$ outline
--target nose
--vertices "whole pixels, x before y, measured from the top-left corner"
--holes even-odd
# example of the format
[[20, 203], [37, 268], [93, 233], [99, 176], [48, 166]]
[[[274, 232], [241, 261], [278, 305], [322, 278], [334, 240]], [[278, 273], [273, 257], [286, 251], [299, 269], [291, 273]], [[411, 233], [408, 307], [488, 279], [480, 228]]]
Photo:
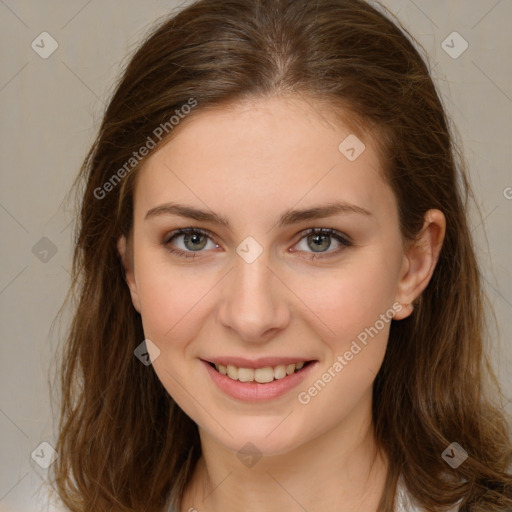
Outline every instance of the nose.
[[234, 267], [226, 277], [222, 290], [222, 296], [218, 310], [218, 318], [223, 325], [236, 333], [237, 337], [246, 342], [255, 343], [264, 343], [288, 325], [291, 317], [290, 306], [287, 301], [290, 292], [277, 276], [275, 271], [270, 268], [266, 251], [251, 263], [246, 262], [243, 258], [236, 256]]

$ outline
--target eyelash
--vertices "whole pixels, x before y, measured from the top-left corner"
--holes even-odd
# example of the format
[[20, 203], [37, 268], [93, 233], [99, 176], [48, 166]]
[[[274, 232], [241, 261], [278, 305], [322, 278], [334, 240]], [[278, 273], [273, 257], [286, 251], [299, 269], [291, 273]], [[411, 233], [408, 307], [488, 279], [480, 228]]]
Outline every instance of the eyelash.
[[[310, 235], [316, 235], [320, 234], [329, 235], [341, 243], [343, 247], [324, 253], [309, 253], [313, 256], [306, 258], [312, 260], [332, 257], [338, 254], [347, 247], [351, 247], [353, 245], [351, 241], [336, 230], [329, 228], [309, 228], [301, 233], [301, 238], [297, 241], [296, 245], [305, 238]], [[197, 257], [201, 251], [194, 252], [192, 251], [183, 251], [170, 246], [170, 242], [175, 238], [184, 234], [200, 234], [212, 239], [212, 234], [205, 230], [198, 228], [181, 228], [169, 234], [165, 239], [163, 243], [164, 247], [170, 252], [186, 259], [193, 259]], [[300, 253], [304, 251], [296, 251]]]

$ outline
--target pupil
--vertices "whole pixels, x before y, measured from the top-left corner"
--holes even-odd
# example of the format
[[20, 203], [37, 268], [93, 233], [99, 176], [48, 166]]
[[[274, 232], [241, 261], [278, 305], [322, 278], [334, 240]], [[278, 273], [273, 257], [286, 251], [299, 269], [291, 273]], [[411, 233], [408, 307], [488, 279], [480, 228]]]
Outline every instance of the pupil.
[[[184, 242], [186, 246], [189, 250], [193, 250], [193, 251], [201, 249], [206, 245], [206, 239], [204, 239], [202, 244], [196, 245], [200, 240], [203, 235], [195, 233], [193, 234], [186, 234], [184, 238]], [[191, 248], [187, 245], [189, 241], [192, 241], [193, 246]]]
[[314, 235], [310, 235], [309, 240], [314, 242], [314, 247], [311, 248], [316, 252], [322, 252], [322, 250], [316, 250], [319, 249], [328, 249], [330, 244], [329, 242], [330, 236], [331, 235], [321, 234], [316, 234]]

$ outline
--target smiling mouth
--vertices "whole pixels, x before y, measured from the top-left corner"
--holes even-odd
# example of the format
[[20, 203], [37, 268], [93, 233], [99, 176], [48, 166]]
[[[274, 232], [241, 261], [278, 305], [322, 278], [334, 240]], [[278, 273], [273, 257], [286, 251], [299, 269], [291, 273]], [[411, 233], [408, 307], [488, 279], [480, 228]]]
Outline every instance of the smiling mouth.
[[230, 365], [226, 366], [209, 362], [207, 363], [219, 373], [235, 381], [246, 382], [255, 382], [263, 384], [286, 378], [287, 376], [300, 372], [315, 361], [303, 362], [285, 365], [278, 365], [274, 367], [266, 367], [254, 369], [252, 368], [241, 368]]

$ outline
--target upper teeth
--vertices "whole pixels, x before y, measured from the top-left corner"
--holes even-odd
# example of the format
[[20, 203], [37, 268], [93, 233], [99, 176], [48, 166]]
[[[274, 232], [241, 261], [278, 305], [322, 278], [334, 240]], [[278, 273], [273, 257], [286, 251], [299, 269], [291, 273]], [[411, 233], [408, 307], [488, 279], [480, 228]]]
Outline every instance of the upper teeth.
[[284, 365], [279, 365], [275, 367], [267, 367], [255, 369], [249, 368], [240, 368], [230, 365], [215, 364], [215, 368], [222, 374], [227, 376], [234, 380], [238, 380], [241, 382], [251, 382], [255, 381], [259, 383], [266, 383], [271, 382], [275, 379], [281, 379], [299, 370], [304, 366], [304, 361], [292, 364]]

